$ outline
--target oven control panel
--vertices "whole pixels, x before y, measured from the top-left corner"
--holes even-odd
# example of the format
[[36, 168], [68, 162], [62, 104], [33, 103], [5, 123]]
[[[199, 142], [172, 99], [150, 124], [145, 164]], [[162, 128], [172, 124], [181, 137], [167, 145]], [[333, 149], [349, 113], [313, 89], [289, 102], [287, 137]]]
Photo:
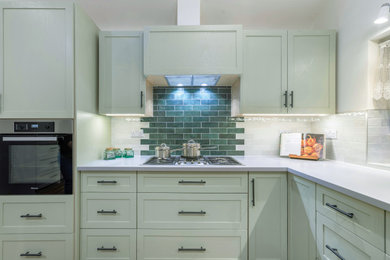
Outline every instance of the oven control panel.
[[54, 122], [14, 122], [14, 132], [54, 132], [55, 130], [54, 126], [55, 126]]

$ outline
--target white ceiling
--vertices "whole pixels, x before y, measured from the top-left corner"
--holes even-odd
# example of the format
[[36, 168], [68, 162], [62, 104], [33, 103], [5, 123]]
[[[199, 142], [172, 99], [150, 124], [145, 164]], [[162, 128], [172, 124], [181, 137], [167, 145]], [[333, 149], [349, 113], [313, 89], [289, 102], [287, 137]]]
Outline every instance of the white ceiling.
[[[327, 1], [321, 0], [201, 0], [201, 24], [242, 24], [247, 28], [282, 28], [311, 29], [314, 25], [317, 16], [325, 5]], [[153, 25], [176, 25], [176, 0], [76, 0], [79, 4], [92, 18], [100, 29], [105, 30], [141, 30], [144, 26]]]

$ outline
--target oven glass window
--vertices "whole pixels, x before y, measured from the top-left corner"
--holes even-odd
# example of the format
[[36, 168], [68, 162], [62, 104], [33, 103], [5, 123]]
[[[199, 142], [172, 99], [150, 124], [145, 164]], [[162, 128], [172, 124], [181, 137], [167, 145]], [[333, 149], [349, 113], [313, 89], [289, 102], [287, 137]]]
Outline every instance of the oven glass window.
[[43, 184], [49, 184], [61, 181], [60, 154], [60, 147], [56, 144], [52, 145], [10, 145], [9, 150], [10, 169], [9, 170], [9, 183], [12, 184], [36, 183]]

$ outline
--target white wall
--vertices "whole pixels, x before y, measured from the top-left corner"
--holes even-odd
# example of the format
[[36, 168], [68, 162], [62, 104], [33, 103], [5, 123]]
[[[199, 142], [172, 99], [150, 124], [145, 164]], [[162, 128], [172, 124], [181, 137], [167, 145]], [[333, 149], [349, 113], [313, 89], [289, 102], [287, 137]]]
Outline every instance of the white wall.
[[337, 112], [341, 113], [343, 112], [360, 111], [374, 107], [370, 94], [370, 86], [368, 83], [369, 77], [368, 73], [369, 69], [369, 41], [372, 37], [390, 26], [390, 23], [382, 25], [376, 25], [373, 23], [379, 13], [379, 9], [384, 0], [328, 0], [327, 5], [317, 19], [314, 26], [318, 28], [334, 28], [338, 30], [337, 94]]

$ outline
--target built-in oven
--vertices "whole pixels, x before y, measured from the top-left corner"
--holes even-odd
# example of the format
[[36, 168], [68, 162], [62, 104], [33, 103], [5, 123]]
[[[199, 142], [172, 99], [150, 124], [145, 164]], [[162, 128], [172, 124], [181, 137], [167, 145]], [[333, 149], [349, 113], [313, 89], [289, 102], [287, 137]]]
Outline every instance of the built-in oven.
[[39, 121], [21, 120], [0, 120], [0, 195], [12, 195], [65, 194], [72, 194], [73, 189], [72, 154], [72, 144], [73, 120], [67, 120], [43, 120]]

